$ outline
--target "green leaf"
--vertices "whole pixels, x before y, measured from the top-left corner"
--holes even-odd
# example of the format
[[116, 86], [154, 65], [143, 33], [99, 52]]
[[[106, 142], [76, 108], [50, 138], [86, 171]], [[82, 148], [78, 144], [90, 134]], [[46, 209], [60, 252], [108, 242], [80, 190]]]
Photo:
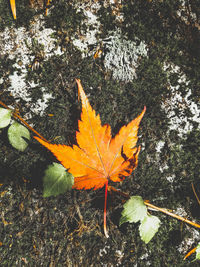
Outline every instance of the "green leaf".
[[199, 243], [196, 250], [196, 256], [195, 260], [200, 260], [200, 243]]
[[27, 128], [26, 128], [22, 125], [17, 122], [15, 122], [9, 127], [8, 132], [8, 138], [11, 145], [15, 148], [20, 151], [24, 151], [28, 145], [28, 143], [24, 140], [23, 136], [24, 137], [29, 140], [30, 140], [30, 134]]
[[8, 126], [10, 122], [11, 118], [11, 112], [12, 114], [11, 110], [6, 109], [2, 108], [0, 108], [0, 128], [4, 128]]
[[65, 193], [67, 190], [71, 190], [74, 183], [74, 177], [68, 172], [66, 170], [62, 165], [57, 163], [52, 163], [54, 164], [49, 165], [45, 172], [45, 176], [43, 178], [43, 183], [44, 187], [43, 196], [45, 197], [54, 196]]
[[126, 222], [131, 222], [129, 223], [135, 222], [142, 221], [147, 214], [147, 209], [141, 196], [132, 196], [123, 206], [124, 208], [121, 214], [122, 214], [122, 218], [121, 216], [119, 224], [120, 225]]
[[160, 221], [158, 217], [151, 215], [147, 215], [143, 220], [140, 225], [139, 230], [141, 238], [146, 244], [151, 240], [158, 230], [158, 229], [160, 225]]

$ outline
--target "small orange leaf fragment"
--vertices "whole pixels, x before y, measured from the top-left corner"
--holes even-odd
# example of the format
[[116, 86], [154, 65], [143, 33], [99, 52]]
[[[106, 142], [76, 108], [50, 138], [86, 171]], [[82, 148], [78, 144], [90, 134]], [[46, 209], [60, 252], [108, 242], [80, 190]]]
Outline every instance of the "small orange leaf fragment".
[[196, 251], [197, 247], [194, 248], [188, 252], [184, 258], [184, 260], [187, 258]]
[[99, 58], [102, 54], [104, 52], [100, 49], [98, 49], [95, 53], [93, 57], [95, 59]]
[[49, 15], [48, 14], [48, 7], [50, 4], [50, 0], [47, 0], [46, 3], [45, 16]]
[[4, 192], [0, 192], [0, 197], [2, 197], [9, 191], [2, 191]]
[[10, 0], [10, 4], [13, 16], [13, 17], [16, 21], [16, 7], [15, 0]]

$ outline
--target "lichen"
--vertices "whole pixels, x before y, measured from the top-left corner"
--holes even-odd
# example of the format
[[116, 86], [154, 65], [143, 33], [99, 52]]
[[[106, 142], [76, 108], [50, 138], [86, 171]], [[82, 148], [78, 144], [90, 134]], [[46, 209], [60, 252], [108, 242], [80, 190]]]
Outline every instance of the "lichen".
[[[39, 81], [37, 84], [32, 80], [27, 80], [28, 71], [34, 63], [34, 59], [38, 56], [39, 53], [42, 53], [44, 59], [48, 59], [50, 57], [54, 55], [62, 55], [60, 47], [56, 46], [55, 39], [51, 37], [54, 32], [52, 29], [44, 27], [44, 23], [41, 16], [33, 18], [29, 32], [24, 27], [20, 27], [16, 29], [12, 27], [11, 28], [7, 28], [2, 32], [0, 33], [0, 37], [3, 41], [1, 46], [1, 50], [4, 55], [7, 55], [8, 59], [15, 61], [12, 67], [15, 69], [14, 73], [9, 76], [10, 82], [10, 86], [5, 89], [10, 92], [14, 98], [19, 99], [15, 101], [17, 102], [21, 99], [29, 106], [30, 112], [26, 114], [26, 118], [30, 118], [32, 112], [36, 114], [40, 114], [42, 116], [47, 106], [48, 100], [52, 98], [52, 94], [46, 91], [44, 87], [40, 88], [40, 91], [42, 95], [41, 99], [37, 99], [37, 103], [32, 103], [31, 91], [40, 86]], [[1, 83], [5, 82], [2, 79]]]
[[112, 72], [113, 78], [114, 79], [127, 82], [137, 78], [136, 70], [140, 61], [141, 57], [147, 57], [148, 50], [145, 42], [137, 40], [133, 41], [128, 40], [122, 35], [121, 31], [118, 30], [108, 35], [108, 40], [105, 44], [107, 52], [106, 52], [104, 61], [104, 65], [107, 70]]
[[[44, 16], [44, 9], [31, 8], [27, 0], [17, 1], [17, 21], [13, 20], [8, 1], [0, 0], [0, 37], [1, 41], [0, 78], [1, 100], [10, 106], [19, 110], [23, 117], [28, 118], [37, 130], [48, 139], [61, 144], [74, 144], [76, 140], [77, 121], [80, 117], [80, 105], [74, 79], [79, 77], [93, 107], [101, 116], [103, 123], [110, 123], [114, 136], [121, 127], [138, 115], [146, 104], [147, 110], [141, 125], [139, 141], [141, 148], [138, 167], [132, 176], [113, 186], [131, 195], [140, 195], [158, 206], [173, 209], [178, 212], [180, 207], [190, 219], [195, 221], [199, 220], [199, 206], [191, 187], [192, 181], [199, 196], [199, 172], [200, 134], [198, 117], [200, 92], [199, 13], [198, 1], [145, 1], [76, 0], [70, 1], [62, 0], [52, 1], [48, 11], [48, 16]], [[159, 267], [168, 266], [187, 267], [191, 259], [183, 261], [184, 253], [199, 242], [199, 235], [189, 227], [170, 217], [155, 213], [160, 218], [162, 225], [153, 240], [147, 246], [140, 240], [137, 225], [125, 224], [119, 227], [119, 220], [124, 199], [114, 194], [109, 193], [108, 204], [108, 222], [110, 238], [106, 240], [102, 233], [102, 216], [104, 191], [73, 191], [61, 196], [46, 199], [42, 198], [42, 179], [46, 166], [56, 159], [32, 140], [24, 153], [15, 150], [8, 144], [6, 128], [0, 132], [1, 207], [0, 212], [3, 217], [0, 230], [1, 266], [27, 265], [32, 266], [118, 266], [145, 266], [149, 264]], [[100, 48], [102, 55], [94, 59], [94, 53]], [[31, 68], [38, 59], [39, 67]], [[45, 103], [46, 95], [52, 96]], [[198, 266], [198, 262], [191, 264]]]

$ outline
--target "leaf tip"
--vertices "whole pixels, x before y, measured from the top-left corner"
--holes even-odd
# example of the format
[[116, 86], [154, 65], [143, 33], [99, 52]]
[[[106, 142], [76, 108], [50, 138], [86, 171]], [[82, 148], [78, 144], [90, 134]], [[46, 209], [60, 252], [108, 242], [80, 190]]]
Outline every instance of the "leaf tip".
[[75, 78], [76, 84], [77, 82], [78, 90], [78, 101], [80, 101], [80, 97], [81, 93], [80, 91], [83, 89], [81, 84], [80, 79]]
[[13, 17], [16, 21], [16, 7], [15, 0], [10, 0], [10, 4], [12, 13], [13, 15]]
[[144, 106], [143, 110], [140, 116], [141, 116], [141, 119], [143, 117], [146, 111], [146, 106]]

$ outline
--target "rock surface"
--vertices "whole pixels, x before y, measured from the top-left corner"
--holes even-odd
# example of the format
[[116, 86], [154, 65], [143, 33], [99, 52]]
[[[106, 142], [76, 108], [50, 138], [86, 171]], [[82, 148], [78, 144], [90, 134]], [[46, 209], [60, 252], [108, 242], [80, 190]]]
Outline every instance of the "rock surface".
[[[80, 79], [93, 107], [101, 116], [103, 123], [110, 123], [114, 136], [122, 126], [132, 120], [146, 105], [147, 109], [140, 128], [140, 143], [142, 147], [138, 167], [135, 172], [121, 183], [113, 186], [130, 195], [139, 195], [158, 206], [171, 209], [176, 213], [193, 221], [200, 222], [200, 208], [191, 186], [192, 182], [200, 198], [200, 80], [200, 10], [198, 1], [151, 1], [144, 0], [138, 1], [104, 0], [80, 1], [52, 0], [45, 17], [45, 9], [41, 1], [16, 1], [17, 21], [13, 20], [8, 1], [0, 0], [0, 100], [16, 110], [37, 130], [48, 139], [56, 139], [56, 143], [73, 144], [80, 112], [75, 77]], [[125, 224], [119, 227], [119, 223], [124, 199], [114, 193], [109, 194], [107, 219], [110, 238], [106, 239], [103, 233], [103, 216], [104, 190], [90, 191], [71, 191], [57, 197], [42, 198], [42, 177], [47, 166], [57, 160], [33, 139], [24, 152], [19, 152], [9, 145], [6, 127], [0, 131], [0, 212], [1, 216], [0, 239], [0, 266], [154, 266], [158, 267], [171, 266], [189, 266], [195, 255], [183, 262], [184, 255], [200, 241], [200, 235], [198, 230], [166, 215], [151, 211], [150, 213], [158, 216], [161, 221], [161, 227], [150, 243], [146, 245], [140, 239], [137, 224]], [[199, 266], [197, 261], [190, 266]]]

